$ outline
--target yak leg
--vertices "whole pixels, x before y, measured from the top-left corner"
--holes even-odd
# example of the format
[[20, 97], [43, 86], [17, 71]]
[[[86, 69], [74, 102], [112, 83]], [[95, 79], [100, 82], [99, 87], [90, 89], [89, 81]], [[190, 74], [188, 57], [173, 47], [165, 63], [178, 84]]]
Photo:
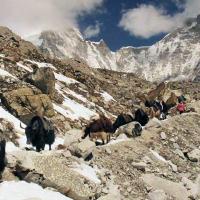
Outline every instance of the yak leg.
[[39, 152], [42, 150], [44, 150], [45, 146], [45, 142], [42, 140], [38, 141], [38, 144], [36, 146], [36, 151]]
[[111, 137], [110, 134], [111, 133], [108, 133], [107, 138], [107, 143], [110, 142]]
[[40, 146], [36, 146], [36, 152], [40, 152], [41, 150], [40, 151]]
[[51, 148], [51, 144], [49, 144], [49, 150], [53, 150]]
[[104, 139], [102, 137], [102, 143], [104, 146], [105, 142]]

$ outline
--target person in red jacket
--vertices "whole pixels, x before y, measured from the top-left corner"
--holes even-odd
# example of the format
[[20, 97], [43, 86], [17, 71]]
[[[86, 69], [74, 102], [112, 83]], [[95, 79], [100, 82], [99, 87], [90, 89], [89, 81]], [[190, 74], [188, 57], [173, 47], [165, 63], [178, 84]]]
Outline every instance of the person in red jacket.
[[177, 109], [179, 112], [181, 114], [186, 111], [186, 106], [185, 102], [182, 101], [177, 105]]

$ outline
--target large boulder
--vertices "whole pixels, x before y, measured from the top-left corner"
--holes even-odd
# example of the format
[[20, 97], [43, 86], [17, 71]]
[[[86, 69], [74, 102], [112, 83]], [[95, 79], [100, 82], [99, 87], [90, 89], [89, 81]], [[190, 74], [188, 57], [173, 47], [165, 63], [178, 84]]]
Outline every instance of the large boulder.
[[35, 114], [46, 115], [44, 116], [50, 117], [54, 116], [54, 112], [53, 105], [50, 99], [47, 95], [36, 92], [31, 88], [27, 87], [23, 87], [25, 88], [20, 88], [15, 90], [9, 91], [2, 93], [1, 97], [3, 105], [14, 115], [19, 118], [26, 123], [30, 118], [31, 117]]
[[167, 195], [171, 196], [178, 200], [187, 200], [189, 195], [188, 191], [187, 190], [181, 183], [177, 183], [167, 180], [163, 178], [158, 177], [152, 174], [144, 174], [143, 176], [142, 174], [142, 178], [144, 182], [144, 183], [150, 186], [154, 189], [156, 190], [160, 190], [164, 191]]
[[72, 165], [76, 165], [77, 164], [75, 160], [69, 160], [61, 154], [54, 152], [44, 152], [41, 154], [35, 152], [27, 151], [19, 151], [13, 152], [8, 156], [8, 165], [17, 166], [17, 174], [19, 175], [21, 174], [24, 180], [36, 183], [41, 185], [44, 187], [49, 187], [53, 188], [69, 197], [73, 199], [80, 200], [86, 200], [93, 199], [96, 193], [97, 193], [98, 185], [94, 182], [86, 177], [81, 175], [80, 173], [73, 169]]
[[81, 158], [85, 159], [92, 153], [96, 146], [96, 144], [88, 139], [87, 137], [86, 139], [85, 139], [79, 143], [76, 143], [70, 146], [69, 149], [72, 154], [73, 155], [79, 157], [83, 157]]
[[200, 149], [195, 149], [191, 151], [192, 152], [187, 153], [187, 155], [190, 161], [195, 162], [196, 162], [200, 161]]
[[42, 68], [35, 67], [34, 71], [26, 77], [26, 81], [32, 84], [38, 88], [45, 94], [49, 95], [52, 99], [54, 97], [55, 89], [55, 82], [56, 82], [53, 70], [49, 67], [40, 67]]
[[27, 59], [44, 60], [44, 56], [39, 52], [38, 48], [34, 46], [31, 42], [28, 42], [24, 40], [14, 33], [9, 29], [6, 27], [0, 26], [0, 53], [2, 53], [7, 56], [5, 57], [10, 57], [14, 58], [14, 61], [17, 62], [23, 58]]
[[67, 148], [68, 147], [73, 144], [76, 143], [78, 143], [81, 138], [83, 135], [83, 130], [77, 129], [72, 129], [68, 131], [67, 132], [65, 135], [64, 144]]

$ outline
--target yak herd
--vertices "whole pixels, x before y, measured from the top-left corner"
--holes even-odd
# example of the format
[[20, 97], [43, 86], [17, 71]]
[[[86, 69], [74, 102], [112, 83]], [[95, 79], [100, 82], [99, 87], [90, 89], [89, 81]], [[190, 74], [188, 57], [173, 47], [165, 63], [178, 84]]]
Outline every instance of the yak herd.
[[[175, 106], [177, 103], [168, 103], [163, 102], [159, 103], [156, 101], [145, 101], [146, 110], [139, 108], [134, 113], [130, 114], [120, 114], [116, 119], [113, 124], [110, 119], [103, 115], [102, 115], [97, 119], [93, 120], [85, 127], [84, 132], [82, 139], [85, 139], [88, 135], [93, 141], [98, 139], [102, 140], [102, 144], [108, 143], [110, 140], [110, 136], [116, 132], [118, 128], [131, 122], [135, 122], [132, 132], [132, 136], [140, 136], [142, 131], [142, 127], [148, 123], [149, 119], [156, 116], [161, 119], [165, 119], [165, 117], [168, 113], [169, 109]], [[44, 117], [38, 116], [34, 116], [30, 121], [28, 125], [24, 128], [20, 125], [25, 130], [25, 134], [27, 139], [27, 144], [32, 144], [32, 146], [36, 147], [36, 151], [39, 152], [45, 148], [45, 144], [49, 144], [49, 150], [51, 150], [51, 146], [55, 140], [55, 128], [49, 120]], [[0, 172], [4, 170], [5, 164], [5, 153], [6, 141], [4, 140], [0, 142]], [[156, 115], [159, 114], [159, 117]]]

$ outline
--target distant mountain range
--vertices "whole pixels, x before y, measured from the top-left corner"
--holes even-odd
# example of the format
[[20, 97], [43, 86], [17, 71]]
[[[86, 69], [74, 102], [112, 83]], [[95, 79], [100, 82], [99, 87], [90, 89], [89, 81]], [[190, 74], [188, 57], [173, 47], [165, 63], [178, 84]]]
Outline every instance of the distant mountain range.
[[179, 28], [166, 36], [161, 40], [153, 45], [148, 47], [141, 47], [137, 48], [133, 47], [124, 47], [113, 53], [102, 39], [100, 42], [93, 42], [85, 40], [81, 34], [77, 29], [69, 29], [63, 32], [49, 31], [45, 31], [38, 35], [28, 38], [28, 40], [32, 42], [40, 48], [44, 52], [48, 53], [51, 57], [64, 58], [80, 58], [87, 62], [90, 67], [107, 69], [117, 71], [134, 73], [150, 81], [177, 80], [198, 80], [200, 69], [200, 15], [196, 19], [188, 20], [184, 27]]

